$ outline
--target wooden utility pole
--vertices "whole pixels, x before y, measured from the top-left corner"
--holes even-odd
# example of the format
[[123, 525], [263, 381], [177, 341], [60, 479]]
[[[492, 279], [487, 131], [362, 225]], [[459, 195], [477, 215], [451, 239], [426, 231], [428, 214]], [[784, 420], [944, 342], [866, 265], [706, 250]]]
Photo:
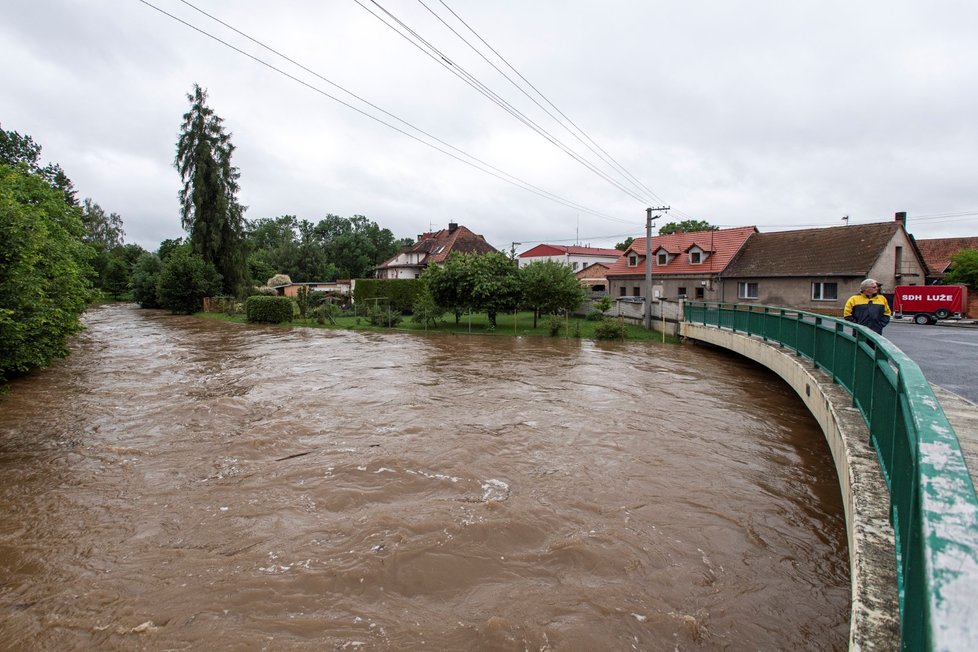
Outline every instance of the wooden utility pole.
[[650, 207], [646, 209], [647, 214], [646, 223], [646, 237], [645, 268], [645, 298], [644, 325], [647, 330], [652, 330], [651, 322], [652, 282], [652, 268], [651, 251], [652, 223], [658, 216], [653, 217], [652, 213], [668, 211], [671, 207], [665, 206], [654, 208]]

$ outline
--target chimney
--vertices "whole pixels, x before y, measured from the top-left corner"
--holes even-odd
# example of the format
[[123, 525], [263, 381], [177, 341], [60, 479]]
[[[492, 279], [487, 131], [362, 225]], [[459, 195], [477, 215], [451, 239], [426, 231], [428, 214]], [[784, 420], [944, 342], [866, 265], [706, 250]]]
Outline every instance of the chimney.
[[899, 222], [903, 225], [904, 229], [906, 228], [907, 214], [906, 212], [895, 212], [895, 221]]
[[449, 233], [452, 233], [458, 229], [458, 224], [453, 222], [449, 222], [448, 229]]

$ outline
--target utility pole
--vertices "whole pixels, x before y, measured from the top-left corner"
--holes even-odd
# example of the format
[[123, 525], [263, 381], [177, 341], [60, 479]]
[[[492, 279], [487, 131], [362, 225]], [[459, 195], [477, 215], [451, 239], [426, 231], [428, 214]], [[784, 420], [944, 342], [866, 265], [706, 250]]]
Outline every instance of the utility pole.
[[516, 261], [516, 248], [517, 246], [521, 246], [522, 244], [521, 242], [517, 242], [513, 241], [511, 245], [511, 253], [510, 257], [512, 261]]
[[652, 212], [663, 212], [668, 211], [671, 207], [665, 206], [654, 208], [650, 207], [646, 209], [647, 214], [646, 223], [646, 238], [645, 269], [645, 295], [644, 325], [647, 330], [651, 330], [651, 323], [652, 281], [651, 241], [652, 233], [652, 222], [660, 216], [653, 217]]

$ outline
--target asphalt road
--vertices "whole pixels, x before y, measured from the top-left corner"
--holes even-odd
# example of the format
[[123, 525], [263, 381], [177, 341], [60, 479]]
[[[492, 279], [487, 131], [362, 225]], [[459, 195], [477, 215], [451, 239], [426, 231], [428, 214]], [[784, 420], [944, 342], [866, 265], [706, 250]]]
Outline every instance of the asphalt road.
[[884, 335], [919, 365], [928, 381], [933, 385], [938, 385], [978, 404], [978, 327], [971, 326], [918, 325], [911, 322], [893, 321], [884, 329]]

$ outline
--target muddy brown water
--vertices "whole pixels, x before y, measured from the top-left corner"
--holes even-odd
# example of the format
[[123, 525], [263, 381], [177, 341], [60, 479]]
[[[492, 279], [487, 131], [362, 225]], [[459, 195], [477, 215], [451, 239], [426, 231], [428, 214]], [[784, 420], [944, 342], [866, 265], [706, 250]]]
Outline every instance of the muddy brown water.
[[735, 356], [693, 346], [291, 329], [234, 325], [115, 305], [93, 308], [68, 360], [16, 382], [0, 400], [0, 650], [551, 650], [844, 649], [848, 634], [849, 580], [843, 509], [830, 454], [819, 428], [787, 386], [769, 372]]

